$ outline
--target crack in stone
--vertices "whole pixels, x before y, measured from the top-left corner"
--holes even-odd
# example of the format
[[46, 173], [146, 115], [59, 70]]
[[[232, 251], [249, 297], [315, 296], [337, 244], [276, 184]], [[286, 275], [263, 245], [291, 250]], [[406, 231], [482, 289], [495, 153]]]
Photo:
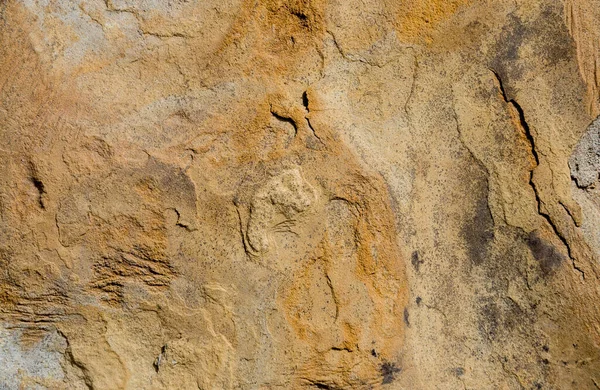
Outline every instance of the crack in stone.
[[277, 112], [277, 111], [273, 106], [271, 103], [270, 107], [270, 111], [274, 118], [275, 118], [280, 121], [288, 123], [292, 125], [294, 129], [294, 136], [296, 136], [298, 132], [298, 126], [295, 120], [289, 116], [285, 116]]
[[523, 109], [515, 99], [509, 99], [504, 88], [502, 80], [499, 74], [495, 70], [490, 69], [496, 80], [504, 101], [516, 110], [519, 117], [519, 122], [530, 145], [531, 154], [535, 160], [535, 165], [530, 171], [529, 184], [532, 188], [534, 192], [538, 210], [538, 214], [544, 218], [551, 227], [554, 233], [561, 241], [566, 248], [568, 256], [571, 261], [573, 268], [579, 272], [584, 280], [585, 278], [585, 272], [576, 265], [575, 260], [572, 254], [572, 250], [567, 239], [554, 222], [549, 214], [543, 211], [543, 201], [540, 196], [539, 191], [533, 179], [533, 175], [535, 170], [540, 164], [539, 156], [536, 149], [535, 141], [528, 123], [527, 123]]

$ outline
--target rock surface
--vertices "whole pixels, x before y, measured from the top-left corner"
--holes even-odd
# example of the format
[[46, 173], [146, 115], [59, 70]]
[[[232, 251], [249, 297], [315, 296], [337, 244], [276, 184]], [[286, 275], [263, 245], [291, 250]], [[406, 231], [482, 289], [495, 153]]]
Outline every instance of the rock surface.
[[321, 0], [0, 0], [0, 389], [600, 389], [600, 164], [599, 73], [600, 5], [597, 0], [455, 0], [359, 1]]

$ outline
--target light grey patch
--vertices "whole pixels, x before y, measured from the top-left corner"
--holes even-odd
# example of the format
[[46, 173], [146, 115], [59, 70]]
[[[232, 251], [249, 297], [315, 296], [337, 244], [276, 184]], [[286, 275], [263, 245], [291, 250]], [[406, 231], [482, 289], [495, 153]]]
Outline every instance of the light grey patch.
[[569, 165], [572, 179], [576, 182], [577, 186], [581, 188], [587, 188], [597, 182], [600, 170], [600, 116], [593, 121], [579, 141], [574, 150], [569, 160]]
[[[0, 326], [0, 390], [20, 390], [24, 379], [33, 380], [40, 382], [47, 381], [61, 381], [66, 377], [61, 364], [64, 359], [64, 353], [67, 347], [67, 341], [55, 331], [49, 332], [38, 341], [30, 345], [25, 345], [22, 341], [23, 330], [19, 329], [8, 329]], [[28, 388], [43, 389], [42, 385]]]
[[[100, 25], [83, 12], [83, 8], [79, 2], [60, 0], [51, 2], [48, 0], [26, 0], [22, 2], [28, 10], [37, 16], [38, 23], [44, 44], [51, 55], [56, 59], [62, 55], [71, 64], [79, 64], [89, 52], [98, 52], [106, 49], [106, 41], [103, 29]], [[59, 19], [68, 28], [74, 33], [77, 38], [69, 42], [58, 42], [48, 30], [53, 26], [51, 19]]]
[[106, 41], [103, 29], [99, 24], [83, 13], [79, 2], [70, 2], [60, 1], [56, 3], [58, 4], [56, 16], [66, 25], [73, 29], [78, 38], [65, 47], [63, 54], [65, 59], [70, 63], [75, 64], [79, 64], [89, 52], [99, 52], [105, 48]]

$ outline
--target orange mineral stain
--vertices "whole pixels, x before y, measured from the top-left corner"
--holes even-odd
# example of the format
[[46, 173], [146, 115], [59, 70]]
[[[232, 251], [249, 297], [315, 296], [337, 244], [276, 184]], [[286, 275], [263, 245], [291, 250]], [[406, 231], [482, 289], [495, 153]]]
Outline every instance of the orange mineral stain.
[[433, 40], [432, 36], [435, 29], [444, 21], [450, 17], [462, 6], [471, 2], [471, 0], [408, 0], [403, 4], [399, 10], [397, 21], [397, 31], [401, 40], [414, 43], [422, 43], [430, 44]]

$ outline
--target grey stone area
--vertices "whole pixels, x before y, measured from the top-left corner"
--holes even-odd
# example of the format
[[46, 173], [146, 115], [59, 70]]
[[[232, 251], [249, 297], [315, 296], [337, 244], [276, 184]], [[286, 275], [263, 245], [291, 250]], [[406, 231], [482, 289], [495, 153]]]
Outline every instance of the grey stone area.
[[577, 144], [569, 161], [569, 165], [572, 177], [580, 188], [584, 188], [592, 186], [597, 182], [600, 171], [600, 117], [597, 117], [590, 125], [582, 137]]

